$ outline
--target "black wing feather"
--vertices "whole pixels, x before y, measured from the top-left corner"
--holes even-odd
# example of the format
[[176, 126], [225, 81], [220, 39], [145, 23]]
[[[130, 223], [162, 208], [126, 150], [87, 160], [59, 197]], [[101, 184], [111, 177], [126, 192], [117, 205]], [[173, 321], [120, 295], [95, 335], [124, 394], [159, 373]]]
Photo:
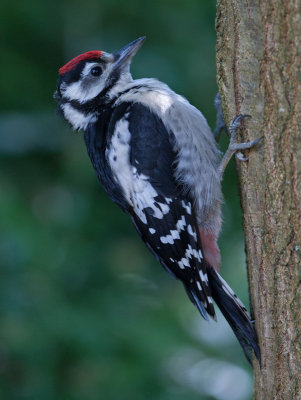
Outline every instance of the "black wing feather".
[[[176, 180], [175, 173], [177, 154], [174, 149], [172, 132], [168, 132], [161, 119], [142, 104], [129, 105], [127, 110], [131, 143], [130, 164], [137, 169], [137, 174], [146, 178], [157, 194], [151, 206], [143, 209], [146, 223], [141, 220], [134, 210], [129, 210], [133, 221], [142, 238], [164, 267], [174, 276], [182, 281], [192, 301], [199, 309], [203, 316], [207, 318], [206, 312], [213, 317], [215, 316], [214, 308], [211, 299], [211, 291], [207, 280], [203, 279], [206, 275], [206, 268], [202, 260], [201, 245], [198, 233], [198, 229], [191, 200], [185, 192], [181, 183]], [[162, 218], [157, 218], [154, 214], [153, 207], [163, 210], [169, 209]], [[192, 210], [189, 214], [186, 209]], [[168, 241], [163, 243], [162, 238]]]
[[129, 122], [129, 128], [132, 136], [131, 145], [131, 151], [130, 160], [131, 164], [137, 167], [138, 173], [148, 176], [151, 184], [157, 189], [162, 191], [162, 195], [167, 196], [177, 196], [181, 191], [181, 184], [175, 180], [175, 175], [176, 159], [177, 155], [173, 148], [172, 139], [172, 133], [168, 133], [161, 119], [153, 113], [146, 107], [141, 104], [135, 104], [130, 107]]

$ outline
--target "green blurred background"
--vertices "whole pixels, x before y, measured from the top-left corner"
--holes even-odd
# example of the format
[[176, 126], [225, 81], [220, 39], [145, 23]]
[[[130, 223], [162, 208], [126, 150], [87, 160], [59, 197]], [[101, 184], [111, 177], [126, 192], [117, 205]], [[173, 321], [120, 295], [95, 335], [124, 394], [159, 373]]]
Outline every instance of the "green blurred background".
[[[53, 99], [58, 69], [71, 58], [88, 50], [114, 51], [140, 36], [147, 35], [147, 40], [135, 58], [132, 67], [134, 77], [155, 77], [165, 82], [202, 110], [213, 128], [215, 123], [214, 97], [217, 90], [215, 71], [215, 2], [211, 0], [163, 1], [111, 0], [62, 1], [54, 0], [2, 1], [0, 5], [1, 58], [0, 105], [0, 399], [125, 400], [185, 400], [189, 399], [246, 400], [251, 398], [252, 386], [251, 371], [234, 336], [220, 314], [218, 324], [205, 322], [190, 303], [180, 283], [170, 278], [141, 242], [127, 217], [106, 196], [99, 185], [87, 155], [81, 133], [73, 133], [56, 114], [56, 105]], [[223, 181], [225, 198], [223, 231], [220, 240], [222, 256], [222, 274], [244, 301], [248, 303], [243, 238], [237, 185], [232, 162]], [[222, 149], [227, 145], [224, 137]]]

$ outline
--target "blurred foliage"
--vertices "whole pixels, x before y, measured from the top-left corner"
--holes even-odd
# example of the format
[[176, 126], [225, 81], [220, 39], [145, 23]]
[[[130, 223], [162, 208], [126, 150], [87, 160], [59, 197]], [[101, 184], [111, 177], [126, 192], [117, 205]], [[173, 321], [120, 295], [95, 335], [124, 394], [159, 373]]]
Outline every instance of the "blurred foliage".
[[[216, 92], [215, 75], [215, 4], [213, 0], [162, 1], [112, 0], [61, 1], [55, 0], [16, 2], [2, 0], [0, 7], [1, 22], [0, 141], [0, 398], [14, 400], [28, 399], [121, 400], [137, 399], [154, 400], [214, 399], [223, 400], [248, 400], [251, 395], [250, 369], [235, 338], [221, 316], [217, 325], [203, 321], [197, 311], [190, 303], [180, 283], [170, 278], [140, 241], [129, 220], [105, 195], [98, 183], [87, 156], [81, 133], [75, 134], [57, 117], [52, 96], [55, 89], [58, 68], [77, 54], [92, 49], [113, 51], [140, 36], [147, 35], [147, 40], [133, 62], [132, 69], [134, 77], [157, 77], [185, 96], [204, 113], [213, 127], [215, 120], [213, 101]], [[223, 259], [222, 273], [243, 300], [247, 303], [247, 291], [239, 201], [232, 165], [228, 168], [224, 181], [224, 227], [220, 242]]]

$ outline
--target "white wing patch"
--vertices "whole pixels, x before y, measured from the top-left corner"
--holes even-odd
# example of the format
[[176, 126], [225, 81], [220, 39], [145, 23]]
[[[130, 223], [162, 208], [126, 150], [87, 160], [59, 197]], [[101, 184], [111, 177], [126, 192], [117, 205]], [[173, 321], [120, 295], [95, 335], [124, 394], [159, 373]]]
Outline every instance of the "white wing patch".
[[186, 210], [186, 211], [190, 216], [191, 214], [191, 204], [189, 203], [185, 203], [182, 199], [182, 205]]
[[160, 237], [160, 241], [164, 244], [170, 243], [168, 244], [174, 244], [174, 240], [172, 236], [173, 235], [168, 235]]
[[184, 257], [179, 261], [178, 260], [178, 264], [181, 269], [184, 269], [186, 267], [190, 268], [190, 264], [188, 259]]
[[[174, 244], [174, 240], [176, 239], [180, 239], [180, 232], [185, 229], [186, 224], [186, 220], [184, 214], [176, 223], [176, 229], [174, 230], [170, 230], [170, 232], [168, 235], [160, 237], [160, 241], [165, 244], [167, 243]], [[167, 204], [169, 204], [173, 201], [171, 199], [167, 198], [166, 199]]]
[[171, 201], [171, 199], [167, 199], [166, 204], [158, 202], [154, 199], [159, 195], [155, 189], [151, 184], [148, 177], [143, 174], [139, 174], [136, 167], [132, 166], [130, 162], [130, 145], [131, 135], [129, 129], [129, 123], [127, 119], [128, 114], [125, 114], [124, 118], [120, 119], [116, 124], [114, 133], [112, 137], [110, 146], [106, 151], [106, 156], [116, 180], [122, 188], [125, 198], [134, 209], [136, 214], [144, 224], [147, 224], [147, 220], [143, 210], [146, 208], [152, 209], [152, 215], [158, 219], [162, 219], [164, 215], [168, 213], [170, 209], [168, 205]]
[[177, 230], [179, 231], [183, 230], [186, 225], [186, 220], [184, 214], [181, 218], [181, 219], [178, 220], [176, 224]]
[[187, 228], [188, 233], [192, 236], [193, 236], [193, 237], [195, 241], [197, 240], [197, 236], [195, 232], [191, 226], [190, 223]]
[[207, 284], [208, 284], [208, 278], [207, 273], [203, 273], [202, 269], [201, 271], [200, 269], [199, 274], [202, 281], [203, 282]]
[[166, 243], [174, 244], [174, 240], [176, 239], [180, 239], [179, 231], [177, 230], [171, 230], [169, 235], [164, 236], [160, 237], [160, 241], [165, 244]]

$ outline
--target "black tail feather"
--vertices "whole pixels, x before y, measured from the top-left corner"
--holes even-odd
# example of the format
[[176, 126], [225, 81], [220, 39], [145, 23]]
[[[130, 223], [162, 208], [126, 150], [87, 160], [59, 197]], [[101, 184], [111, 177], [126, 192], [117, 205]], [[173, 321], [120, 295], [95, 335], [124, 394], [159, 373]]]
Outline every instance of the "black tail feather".
[[246, 308], [244, 306], [228, 285], [212, 267], [208, 266], [207, 272], [212, 291], [212, 297], [228, 322], [237, 338], [241, 346], [248, 361], [252, 364], [252, 350], [253, 350], [261, 366], [261, 358], [260, 349], [256, 332]]

